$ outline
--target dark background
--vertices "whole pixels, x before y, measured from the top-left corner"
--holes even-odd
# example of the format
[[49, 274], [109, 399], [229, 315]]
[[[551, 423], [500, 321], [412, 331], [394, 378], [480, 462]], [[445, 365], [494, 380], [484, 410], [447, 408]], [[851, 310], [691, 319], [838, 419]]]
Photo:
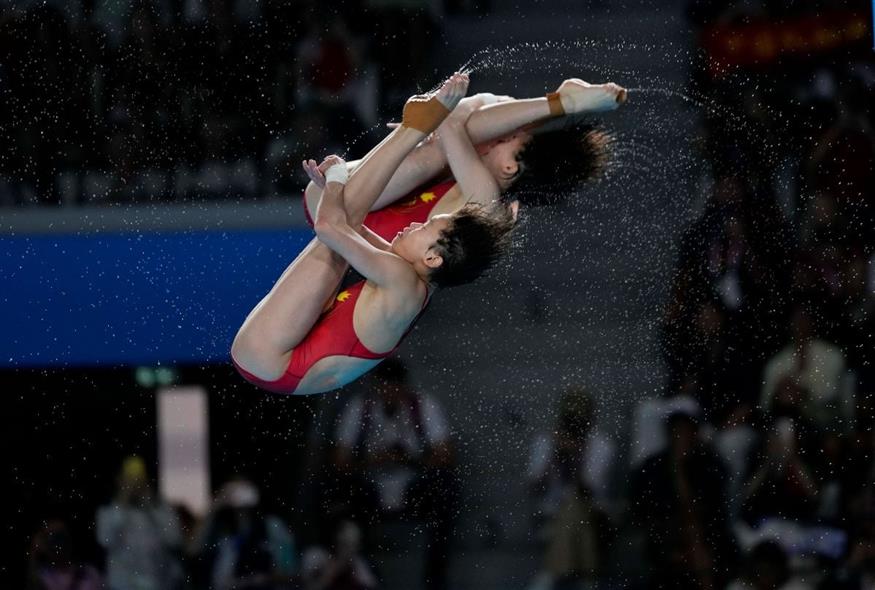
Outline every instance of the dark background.
[[[628, 519], [634, 410], [644, 401], [690, 393], [705, 410], [704, 421], [720, 430], [737, 407], [755, 412], [765, 364], [787, 341], [792, 307], [802, 301], [813, 311], [817, 334], [838, 344], [855, 374], [856, 436], [871, 434], [867, 413], [872, 392], [873, 116], [872, 7], [863, 2], [456, 2], [387, 13], [363, 1], [318, 8], [315, 3], [264, 1], [258, 17], [230, 2], [204, 1], [203, 19], [187, 18], [186, 2], [130, 2], [130, 10], [105, 10], [125, 3], [3, 3], [0, 15], [0, 246], [5, 240], [119, 233], [135, 238], [166, 232], [300, 232], [299, 193], [304, 180], [285, 163], [336, 151], [357, 157], [377, 141], [407, 95], [429, 88], [464, 63], [472, 63], [472, 90], [538, 97], [567, 77], [615, 81], [631, 89], [629, 104], [603, 120], [618, 138], [614, 173], [563, 208], [529, 212], [517, 250], [494, 278], [437, 300], [401, 352], [419, 389], [440, 398], [453, 425], [465, 497], [454, 579], [461, 588], [523, 588], [538, 564], [526, 491], [519, 483], [532, 433], [553, 427], [556, 401], [567, 384], [585, 384], [597, 402], [596, 422], [621, 445], [615, 490], [621, 539], [639, 539], [642, 531]], [[201, 384], [209, 391], [211, 477], [214, 487], [241, 472], [260, 484], [265, 502], [305, 540], [312, 506], [309, 484], [330, 437], [337, 408], [354, 390], [302, 400], [267, 395], [244, 383], [222, 358], [180, 363], [172, 352], [108, 367], [97, 358], [73, 367], [60, 356], [34, 364], [28, 352], [6, 344], [25, 339], [4, 329], [1, 380], [5, 497], [3, 575], [10, 587], [23, 587], [30, 538], [46, 519], [63, 518], [72, 528], [81, 559], [102, 563], [93, 532], [95, 508], [110, 499], [121, 458], [136, 452], [155, 468], [155, 390], [137, 385], [137, 364], [171, 366], [178, 384]], [[21, 317], [53, 317], [76, 306], [38, 257], [3, 262], [0, 324], [21, 331]], [[256, 246], [234, 245], [220, 252], [199, 252], [160, 280], [197, 285], [199, 275], [257, 264], [264, 273], [296, 253], [274, 247], [267, 263]], [[731, 221], [742, 224], [747, 253], [740, 264], [745, 305], [726, 309], [709, 266], [712, 248], [725, 243]], [[620, 542], [607, 560], [604, 587], [653, 586], [651, 565], [632, 541], [628, 552]], [[805, 43], [781, 49], [751, 42], [747, 51], [727, 55], [722, 41], [735, 30], [754, 39], [763, 32], [803, 34]], [[124, 319], [192, 318], [178, 294], [166, 310], [129, 307]], [[240, 287], [232, 302], [208, 298], [218, 310], [257, 301], [266, 286], [228, 275]], [[13, 270], [45, 286], [42, 297], [21, 303]], [[850, 269], [863, 260], [871, 281], [861, 294], [851, 290]], [[218, 343], [237, 326], [228, 319], [206, 327]], [[87, 288], [98, 303], [114, 277], [110, 274]], [[852, 436], [838, 427], [823, 433], [823, 443]], [[100, 252], [70, 263], [94, 270]], [[845, 571], [847, 555], [822, 571]], [[60, 318], [68, 335], [80, 316]], [[763, 437], [771, 428], [766, 418], [754, 423]], [[119, 314], [103, 318], [109, 327], [123, 319]], [[322, 48], [307, 54], [305, 41]], [[216, 317], [201, 300], [197, 309]]]

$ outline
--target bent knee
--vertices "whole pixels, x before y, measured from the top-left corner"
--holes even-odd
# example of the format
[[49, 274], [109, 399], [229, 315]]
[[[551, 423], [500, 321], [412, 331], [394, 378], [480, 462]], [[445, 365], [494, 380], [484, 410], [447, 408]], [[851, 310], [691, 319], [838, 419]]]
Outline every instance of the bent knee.
[[233, 362], [239, 367], [249, 372], [252, 364], [251, 361], [255, 356], [252, 344], [252, 338], [246, 334], [242, 327], [235, 336], [230, 349], [230, 355]]
[[287, 352], [275, 349], [267, 344], [265, 338], [260, 338], [250, 330], [244, 327], [239, 330], [232, 343], [230, 353], [233, 362], [240, 368], [258, 378], [267, 381], [272, 381], [280, 378], [285, 371], [289, 356]]

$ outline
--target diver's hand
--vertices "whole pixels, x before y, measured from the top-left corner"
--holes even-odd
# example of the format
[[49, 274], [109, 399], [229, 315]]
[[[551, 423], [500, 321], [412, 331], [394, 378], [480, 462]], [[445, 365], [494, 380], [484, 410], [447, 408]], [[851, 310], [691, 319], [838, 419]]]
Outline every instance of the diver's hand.
[[346, 165], [345, 161], [337, 155], [329, 155], [324, 159], [322, 163], [317, 166], [315, 160], [311, 159], [302, 161], [302, 166], [304, 171], [308, 177], [318, 188], [323, 189], [326, 183], [325, 174], [328, 169], [334, 165]]
[[591, 84], [575, 77], [564, 81], [557, 89], [565, 114], [592, 112], [601, 112], [615, 110], [626, 101], [628, 91], [613, 82], [602, 84]]

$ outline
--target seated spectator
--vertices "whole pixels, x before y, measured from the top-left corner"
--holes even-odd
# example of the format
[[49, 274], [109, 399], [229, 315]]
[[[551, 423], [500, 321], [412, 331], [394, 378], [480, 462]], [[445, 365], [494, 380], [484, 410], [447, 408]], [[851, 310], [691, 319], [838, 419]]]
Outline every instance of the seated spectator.
[[378, 582], [374, 573], [367, 561], [361, 554], [361, 532], [357, 525], [350, 521], [342, 521], [335, 532], [330, 549], [317, 546], [306, 549], [302, 557], [301, 579], [304, 590], [370, 590], [378, 587]]
[[769, 412], [773, 404], [778, 384], [787, 376], [793, 376], [808, 394], [802, 405], [802, 413], [821, 428], [828, 430], [848, 430], [853, 416], [853, 404], [843, 383], [846, 365], [844, 356], [838, 347], [815, 336], [811, 318], [803, 306], [797, 305], [791, 314], [791, 341], [769, 360], [765, 368], [763, 387], [761, 393], [761, 406]]
[[766, 424], [771, 428], [781, 419], [791, 420], [798, 439], [799, 455], [806, 458], [806, 464], [810, 467], [812, 477], [818, 482], [818, 486], [823, 493], [821, 497], [819, 515], [830, 520], [836, 515], [837, 507], [828, 499], [835, 497], [830, 490], [839, 483], [836, 479], [840, 473], [840, 466], [845, 463], [842, 438], [844, 433], [834, 430], [825, 430], [806, 416], [804, 409], [810, 395], [806, 388], [794, 376], [786, 376], [777, 385], [774, 400], [771, 408], [764, 416]]
[[556, 428], [552, 432], [539, 434], [533, 441], [526, 479], [537, 501], [537, 515], [542, 525], [538, 536], [545, 542], [544, 569], [537, 577], [537, 588], [551, 588], [554, 583], [575, 580], [591, 580], [599, 575], [604, 565], [610, 478], [616, 455], [616, 449], [612, 440], [599, 431], [593, 423], [593, 403], [587, 392], [578, 386], [567, 389], [560, 402]]
[[818, 485], [814, 478], [814, 471], [800, 453], [800, 435], [791, 418], [779, 418], [769, 433], [753, 464], [752, 470], [745, 485], [743, 511], [745, 517], [751, 524], [756, 525], [770, 518], [810, 521], [814, 515], [818, 493]]
[[666, 433], [670, 443], [667, 449], [649, 458], [633, 476], [630, 488], [630, 515], [635, 526], [644, 531], [646, 556], [653, 586], [657, 588], [721, 588], [731, 579], [736, 555], [735, 543], [730, 533], [727, 515], [726, 479], [725, 468], [715, 453], [700, 439], [698, 416], [680, 409], [671, 413], [666, 420]]
[[140, 457], [132, 456], [124, 460], [118, 479], [118, 490], [112, 502], [98, 509], [96, 527], [97, 540], [107, 553], [107, 584], [110, 590], [127, 590], [134, 588], [141, 590], [171, 590], [179, 587], [182, 575], [179, 553], [182, 541], [181, 532], [174, 509], [155, 497], [147, 475], [145, 463]]
[[433, 397], [414, 391], [408, 383], [406, 367], [397, 359], [388, 359], [374, 369], [371, 390], [366, 394], [353, 397], [341, 412], [337, 431], [334, 461], [338, 477], [327, 495], [336, 503], [332, 511], [370, 522], [394, 515], [426, 521], [428, 537], [425, 573], [428, 589], [445, 588], [448, 562], [455, 516], [459, 508], [459, 481], [453, 470], [453, 458], [449, 428], [444, 412]]
[[98, 590], [105, 587], [98, 571], [94, 567], [74, 561], [73, 545], [71, 536], [65, 524], [58, 521], [52, 521], [34, 535], [31, 546], [29, 568], [28, 590]]
[[296, 561], [293, 537], [284, 522], [278, 517], [264, 513], [260, 505], [260, 495], [258, 489], [246, 479], [232, 479], [221, 488], [195, 542], [194, 552], [198, 555], [202, 570], [200, 574], [211, 590], [230, 590], [234, 588], [246, 588], [250, 590], [279, 590], [289, 585], [296, 568]]

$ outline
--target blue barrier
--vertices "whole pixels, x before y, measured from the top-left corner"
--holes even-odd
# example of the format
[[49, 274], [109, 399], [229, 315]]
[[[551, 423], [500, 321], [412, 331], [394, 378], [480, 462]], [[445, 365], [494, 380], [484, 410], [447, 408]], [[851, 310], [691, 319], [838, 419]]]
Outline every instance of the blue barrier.
[[0, 237], [0, 303], [0, 367], [56, 367], [226, 362], [232, 337], [250, 309], [268, 291], [281, 272], [312, 237], [312, 231], [302, 229], [219, 232], [208, 231]]

